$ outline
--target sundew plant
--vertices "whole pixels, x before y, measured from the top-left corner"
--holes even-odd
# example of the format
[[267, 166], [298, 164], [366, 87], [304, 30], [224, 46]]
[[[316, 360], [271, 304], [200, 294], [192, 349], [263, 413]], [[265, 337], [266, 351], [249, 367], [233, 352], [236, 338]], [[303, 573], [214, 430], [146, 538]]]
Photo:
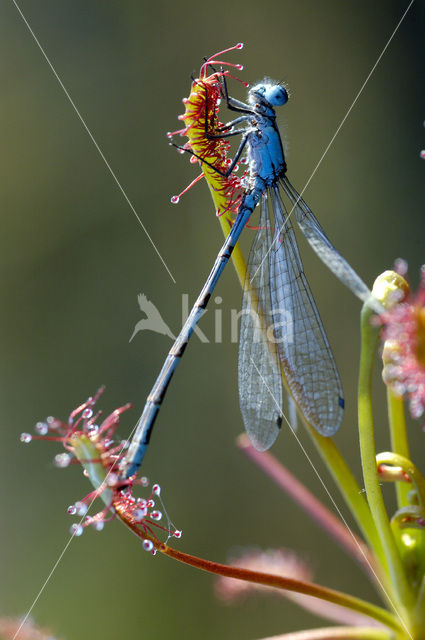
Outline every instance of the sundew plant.
[[[253, 447], [246, 436], [240, 436], [239, 446], [282, 490], [286, 492], [359, 563], [375, 586], [382, 600], [381, 605], [311, 582], [308, 567], [287, 550], [243, 550], [228, 565], [180, 551], [169, 539], [180, 539], [183, 533], [171, 521], [162, 502], [160, 485], [155, 484], [142, 496], [138, 488], [147, 488], [149, 482], [132, 462], [131, 451], [150, 441], [152, 418], [146, 435], [129, 442], [115, 440], [115, 432], [123, 412], [131, 407], [126, 404], [104, 419], [96, 404], [103, 388], [71, 412], [67, 422], [52, 418], [36, 424], [36, 435], [22, 433], [21, 440], [26, 444], [38, 438], [62, 443], [66, 452], [55, 455], [56, 466], [64, 468], [77, 461], [95, 489], [68, 508], [68, 513], [78, 518], [71, 528], [72, 536], [80, 536], [88, 526], [101, 531], [107, 521], [119, 519], [141, 540], [141, 548], [155, 555], [159, 553], [218, 576], [217, 591], [227, 602], [261, 589], [278, 590], [298, 604], [339, 625], [283, 634], [281, 638], [311, 640], [329, 638], [420, 640], [425, 639], [425, 479], [420, 468], [421, 460], [412, 460], [406, 429], [405, 406], [422, 427], [425, 410], [425, 267], [417, 293], [409, 293], [406, 263], [398, 260], [395, 271], [386, 271], [378, 277], [363, 306], [361, 317], [361, 345], [358, 392], [358, 433], [364, 488], [362, 492], [349, 466], [330, 436], [321, 434], [313, 421], [315, 409], [303, 407], [303, 395], [292, 385], [287, 360], [281, 362], [283, 382], [298, 408], [299, 415], [334, 480], [360, 531], [360, 536], [353, 533], [346, 521], [334, 515], [269, 453], [257, 438], [254, 424]], [[227, 71], [216, 71], [213, 65], [230, 66], [220, 59], [209, 58], [201, 69], [200, 77], [194, 80], [183, 118], [185, 128], [175, 133], [189, 137], [189, 142], [181, 148], [198, 161], [211, 190], [219, 218], [224, 218], [223, 232], [230, 237], [253, 191], [252, 164], [240, 179], [234, 177], [227, 139], [235, 130], [219, 121], [219, 96], [223, 91], [229, 106], [237, 105], [240, 112], [247, 108], [241, 103], [227, 98]], [[372, 376], [378, 345], [383, 379], [387, 388], [388, 426], [391, 439], [391, 450], [376, 452]], [[287, 102], [286, 90], [267, 82], [253, 90], [254, 99], [262, 102], [260, 123], [268, 109], [275, 118], [272, 105]], [[175, 368], [176, 356], [181, 357], [192, 330], [190, 326], [182, 341], [177, 340], [164, 367]], [[393, 513], [385, 506], [381, 485], [385, 482], [393, 483], [396, 493], [397, 505]], [[152, 406], [155, 418], [169, 382], [167, 377], [156, 396], [154, 389], [148, 399], [147, 407]], [[238, 252], [234, 263], [242, 282], [248, 277], [242, 255]], [[267, 304], [258, 290], [249, 289], [249, 301], [257, 307]], [[104, 502], [103, 509], [93, 515], [87, 513], [98, 498]], [[201, 295], [200, 302], [195, 304], [195, 314], [199, 315], [209, 298]], [[265, 349], [257, 353], [256, 367], [262, 367], [262, 359], [269, 357]], [[266, 314], [264, 310], [258, 331], [268, 332]], [[323, 386], [319, 385], [310, 400], [320, 402]], [[344, 282], [347, 272], [341, 270], [342, 257], [335, 270]], [[296, 426], [283, 414], [287, 428], [292, 429], [296, 438]], [[259, 142], [270, 134], [266, 128], [258, 133]], [[260, 218], [259, 234], [265, 229], [265, 219]], [[295, 191], [294, 209], [301, 199]], [[264, 379], [264, 393], [272, 393]], [[302, 377], [297, 379], [296, 386], [302, 385]], [[224, 248], [217, 259], [223, 261]], [[175, 204], [181, 196], [171, 199]]]
[[[425, 269], [386, 217], [386, 201], [369, 213], [371, 229], [364, 229], [361, 246], [350, 252], [350, 224], [365, 227], [362, 210], [356, 219], [343, 217], [356, 177], [348, 171], [346, 184], [331, 183], [325, 197], [330, 203], [337, 193], [338, 228], [307, 187], [361, 99], [368, 100], [373, 74], [398, 37], [413, 2], [403, 7], [319, 154], [314, 169], [300, 177], [297, 136], [291, 134], [290, 117], [301, 102], [294, 78], [275, 77], [277, 68], [267, 64], [277, 55], [270, 21], [270, 47], [253, 40], [229, 46], [243, 31], [222, 23], [223, 33], [196, 43], [196, 32], [189, 26], [191, 58], [200, 71], [187, 73], [182, 84], [167, 56], [167, 72], [155, 87], [143, 81], [143, 105], [149, 116], [140, 117], [140, 130], [160, 131], [161, 152], [177, 169], [153, 171], [158, 147], [147, 142], [138, 177], [144, 205], [136, 206], [106, 142], [101, 117], [96, 129], [24, 7], [11, 5], [167, 278], [181, 280], [143, 215], [147, 212], [184, 264], [190, 264], [198, 298], [191, 292], [176, 303], [176, 296], [157, 279], [155, 290], [148, 290], [149, 267], [135, 277], [130, 324], [120, 297], [112, 293], [111, 269], [121, 286], [128, 265], [137, 259], [137, 237], [118, 258], [119, 233], [109, 234], [107, 218], [85, 209], [80, 236], [65, 237], [55, 250], [58, 278], [70, 258], [83, 283], [87, 279], [87, 297], [60, 277], [68, 301], [62, 307], [49, 292], [44, 323], [61, 326], [63, 340], [72, 333], [78, 369], [61, 357], [62, 347], [57, 342], [50, 356], [46, 380], [37, 364], [33, 367], [34, 394], [68, 371], [81, 371], [81, 378], [34, 408], [31, 396], [13, 403], [29, 408], [35, 426], [20, 418], [12, 438], [19, 449], [19, 467], [5, 456], [6, 496], [14, 507], [3, 508], [5, 528], [13, 521], [21, 562], [6, 581], [11, 594], [49, 564], [23, 603], [0, 610], [0, 640], [70, 640], [70, 638], [256, 638], [259, 640], [425, 640], [425, 461], [420, 442], [425, 437]], [[109, 299], [96, 316], [97, 294], [75, 252], [80, 245], [89, 259], [92, 253], [102, 294]], [[335, 340], [331, 319], [345, 303], [359, 330], [337, 328], [343, 340]], [[423, 172], [422, 123], [418, 120], [416, 149], [400, 148], [400, 159], [412, 157]], [[96, 321], [98, 333], [95, 347], [75, 321], [75, 308], [88, 323]], [[149, 30], [153, 57], [143, 59], [146, 66], [158, 64], [154, 34], [163, 33], [159, 17]], [[125, 326], [125, 346], [116, 353], [106, 331]], [[165, 105], [176, 105], [190, 81], [177, 124], [169, 120]], [[226, 361], [211, 361], [210, 325], [214, 318], [214, 346], [226, 351]], [[352, 166], [358, 154], [354, 138], [340, 163]], [[259, 34], [259, 16], [268, 7], [246, 6]], [[42, 482], [38, 498], [25, 501], [18, 484], [25, 479], [29, 497]], [[34, 540], [47, 522], [52, 532], [44, 547]], [[196, 20], [216, 19], [212, 7], [200, 8]], [[198, 378], [208, 377], [208, 397], [198, 395]], [[66, 171], [85, 189], [78, 167]], [[230, 306], [230, 333], [222, 320]], [[265, 59], [251, 72], [253, 48], [257, 60]], [[126, 102], [117, 82], [116, 103]], [[377, 254], [367, 273], [366, 254]], [[286, 48], [282, 77], [291, 63]], [[129, 126], [117, 117], [117, 132]], [[378, 240], [372, 218], [380, 218]], [[202, 218], [211, 225], [198, 233]], [[195, 205], [196, 225], [188, 218]], [[388, 243], [386, 258], [377, 250]], [[406, 202], [405, 224], [409, 222], [409, 206]], [[397, 134], [403, 140], [403, 121]]]

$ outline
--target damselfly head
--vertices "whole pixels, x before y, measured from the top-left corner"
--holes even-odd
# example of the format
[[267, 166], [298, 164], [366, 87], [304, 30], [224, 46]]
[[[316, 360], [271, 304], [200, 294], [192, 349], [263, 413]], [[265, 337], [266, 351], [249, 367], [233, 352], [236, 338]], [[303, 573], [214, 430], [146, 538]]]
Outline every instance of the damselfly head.
[[288, 100], [288, 94], [285, 88], [281, 84], [270, 82], [264, 82], [253, 86], [249, 91], [248, 98], [250, 104], [255, 104], [256, 102], [267, 103], [272, 106], [283, 106]]

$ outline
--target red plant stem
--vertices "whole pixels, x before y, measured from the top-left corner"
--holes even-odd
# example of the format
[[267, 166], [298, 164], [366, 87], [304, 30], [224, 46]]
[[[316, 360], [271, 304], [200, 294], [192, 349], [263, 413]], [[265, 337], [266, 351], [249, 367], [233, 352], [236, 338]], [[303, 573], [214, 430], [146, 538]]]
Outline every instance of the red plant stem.
[[269, 452], [259, 452], [253, 448], [247, 436], [243, 434], [238, 439], [238, 445], [243, 452], [300, 506], [314, 520], [331, 536], [335, 539], [342, 548], [355, 558], [355, 559], [374, 581], [376, 581], [376, 574], [380, 573], [369, 547], [357, 536], [337, 517], [302, 483], [283, 465]]
[[380, 622], [389, 628], [400, 631], [400, 627], [397, 620], [389, 611], [353, 596], [312, 583], [267, 573], [254, 571], [218, 563], [182, 552], [172, 548], [152, 537], [145, 531], [140, 530], [136, 524], [128, 520], [124, 511], [118, 507], [116, 512], [121, 521], [136, 535], [141, 539], [150, 539], [158, 551], [174, 559], [207, 572], [226, 577], [243, 580], [266, 586], [284, 589], [312, 596], [358, 612]]
[[400, 631], [398, 622], [391, 613], [382, 608], [350, 595], [312, 583], [263, 572], [258, 572], [214, 562], [184, 553], [162, 544], [158, 546], [158, 550], [168, 556], [205, 571], [226, 577], [243, 580], [263, 585], [287, 590], [308, 595], [357, 611], [378, 621], [390, 628]]

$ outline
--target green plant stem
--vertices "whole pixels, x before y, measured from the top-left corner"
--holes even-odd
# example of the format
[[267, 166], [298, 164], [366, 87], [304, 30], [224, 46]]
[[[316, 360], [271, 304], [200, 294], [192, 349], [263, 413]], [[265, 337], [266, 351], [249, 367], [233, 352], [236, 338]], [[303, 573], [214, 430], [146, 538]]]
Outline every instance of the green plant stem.
[[[391, 441], [391, 447], [394, 452], [403, 456], [409, 459], [410, 455], [407, 437], [406, 424], [405, 418], [404, 403], [402, 396], [395, 395], [389, 386], [387, 386], [387, 401], [389, 422]], [[409, 505], [408, 494], [410, 490], [409, 484], [396, 482], [396, 492], [398, 508]]]
[[[414, 611], [414, 623], [417, 627], [419, 631], [418, 635], [417, 633], [418, 640], [421, 640], [425, 638], [425, 575], [424, 575], [419, 589], [418, 596]], [[416, 640], [416, 634], [414, 639]]]
[[384, 568], [385, 566], [383, 548], [369, 506], [359, 485], [334, 441], [330, 438], [326, 438], [317, 433], [308, 423], [304, 423], [316, 447], [319, 454], [326, 465], [334, 481], [351, 512], [363, 536]]
[[379, 330], [371, 325], [372, 310], [365, 304], [362, 310], [361, 319], [362, 338], [359, 383], [359, 395], [358, 402], [360, 447], [363, 475], [367, 498], [383, 546], [386, 563], [397, 598], [405, 613], [410, 610], [413, 600], [413, 593], [408, 583], [395, 540], [392, 533], [380, 486], [376, 462], [376, 455], [374, 437], [374, 426], [371, 394], [372, 388], [372, 377], [374, 361], [377, 345]]
[[148, 539], [152, 541], [156, 550], [176, 560], [199, 569], [213, 574], [295, 592], [318, 598], [352, 610], [367, 616], [400, 633], [402, 629], [399, 619], [395, 615], [380, 607], [350, 595], [312, 583], [282, 576], [221, 564], [177, 550], [151, 536], [145, 531], [140, 530], [135, 522], [129, 520], [124, 511], [117, 509], [116, 514], [123, 524], [127, 526], [138, 538], [143, 540]]

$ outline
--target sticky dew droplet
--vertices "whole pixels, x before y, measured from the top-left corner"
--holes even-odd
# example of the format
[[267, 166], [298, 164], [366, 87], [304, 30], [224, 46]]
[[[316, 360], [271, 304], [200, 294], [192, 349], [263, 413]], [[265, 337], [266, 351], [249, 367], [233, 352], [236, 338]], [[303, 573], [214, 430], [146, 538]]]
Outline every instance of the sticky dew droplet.
[[109, 487], [115, 487], [119, 482], [119, 477], [117, 473], [112, 472], [110, 473], [109, 473], [107, 477], [106, 482]]
[[62, 453], [56, 455], [53, 460], [54, 464], [57, 468], [64, 468], [68, 467], [71, 462], [72, 458], [68, 453]]
[[47, 435], [49, 429], [47, 423], [45, 422], [37, 422], [34, 429], [37, 434], [41, 436]]
[[175, 195], [173, 196], [172, 196], [170, 200], [172, 204], [177, 204], [180, 200], [179, 196]]
[[84, 530], [83, 526], [80, 524], [74, 524], [70, 527], [70, 531], [71, 535], [76, 536], [81, 536]]
[[88, 425], [87, 430], [88, 435], [90, 436], [94, 436], [98, 433], [99, 427], [98, 425], [94, 424], [90, 425]]
[[83, 502], [81, 501], [77, 501], [74, 506], [75, 506], [76, 512], [78, 516], [83, 516], [87, 513], [88, 509], [87, 505]]
[[20, 441], [23, 443], [27, 444], [31, 442], [32, 440], [32, 435], [28, 433], [22, 433], [20, 437]]
[[137, 522], [141, 522], [147, 515], [147, 509], [145, 508], [138, 508], [134, 510], [133, 515], [133, 516]]
[[154, 545], [153, 545], [152, 541], [145, 539], [142, 544], [144, 550], [150, 552], [154, 549]]

